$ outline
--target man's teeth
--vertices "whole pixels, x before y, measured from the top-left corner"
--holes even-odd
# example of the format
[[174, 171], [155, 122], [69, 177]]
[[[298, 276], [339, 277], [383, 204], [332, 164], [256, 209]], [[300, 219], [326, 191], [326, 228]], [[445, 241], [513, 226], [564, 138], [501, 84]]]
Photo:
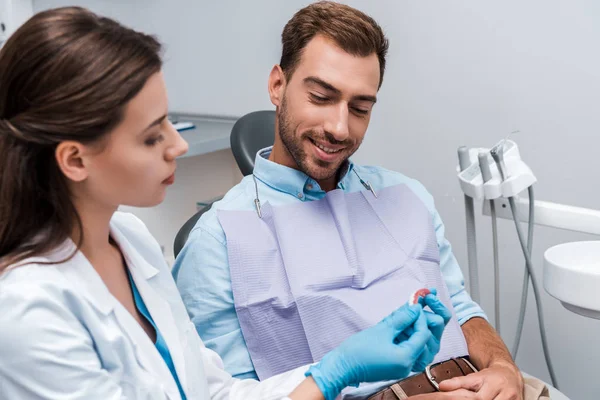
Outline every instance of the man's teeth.
[[336, 150], [332, 149], [319, 144], [316, 144], [316, 146], [325, 152], [330, 154], [339, 152], [342, 149]]

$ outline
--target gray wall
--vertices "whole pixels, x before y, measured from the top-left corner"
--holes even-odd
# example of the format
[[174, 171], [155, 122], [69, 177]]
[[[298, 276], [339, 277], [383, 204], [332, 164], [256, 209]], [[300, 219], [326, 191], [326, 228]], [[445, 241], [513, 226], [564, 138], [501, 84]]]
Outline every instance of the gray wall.
[[195, 0], [34, 0], [34, 7], [36, 11], [52, 7], [68, 5], [80, 5], [117, 19], [137, 29], [156, 34], [166, 46], [165, 76], [171, 94], [170, 101], [172, 110], [180, 112], [238, 116], [270, 105], [266, 90], [266, 80], [273, 64], [279, 62], [279, 35], [284, 22], [303, 2], [270, 0], [257, 2], [228, 0], [223, 1]]
[[[521, 153], [540, 180], [536, 187], [538, 199], [598, 209], [598, 154], [600, 123], [600, 3], [591, 0], [467, 1], [413, 1], [383, 0], [347, 2], [371, 14], [382, 24], [391, 40], [388, 69], [367, 138], [356, 159], [401, 171], [421, 180], [434, 195], [459, 261], [466, 266], [464, 207], [455, 172], [457, 146], [491, 146], [516, 128], [522, 132], [513, 138], [520, 144]], [[220, 1], [149, 0], [125, 2], [90, 0], [76, 2], [115, 17], [135, 27], [156, 33], [168, 44], [166, 72], [173, 110], [233, 115], [270, 106], [266, 91], [266, 78], [271, 67], [279, 58], [279, 32], [294, 10], [309, 2], [300, 0]], [[543, 300], [551, 352], [562, 391], [573, 399], [595, 399], [600, 388], [596, 373], [600, 352], [600, 321], [583, 318], [567, 311], [544, 291]], [[524, 262], [510, 221], [500, 221], [502, 277], [502, 334], [508, 345], [512, 345]], [[542, 354], [535, 311], [530, 301], [518, 364], [529, 373], [549, 381]], [[479, 217], [482, 305], [493, 321], [491, 249], [489, 220]], [[536, 270], [541, 277], [543, 250], [555, 244], [591, 237], [539, 227], [534, 240]], [[68, 3], [60, 0], [35, 0], [35, 10]]]

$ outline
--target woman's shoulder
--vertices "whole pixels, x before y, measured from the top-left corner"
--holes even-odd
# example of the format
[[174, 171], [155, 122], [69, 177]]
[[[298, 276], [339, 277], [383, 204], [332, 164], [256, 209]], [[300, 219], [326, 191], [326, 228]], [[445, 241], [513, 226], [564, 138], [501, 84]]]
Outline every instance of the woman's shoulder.
[[10, 307], [10, 303], [19, 302], [24, 304], [63, 303], [67, 300], [74, 301], [81, 299], [82, 286], [79, 282], [69, 278], [69, 271], [80, 271], [82, 267], [81, 255], [72, 241], [67, 238], [62, 244], [42, 255], [27, 258], [12, 265], [0, 273], [0, 308]]
[[[22, 291], [24, 295], [28, 295], [32, 287], [40, 287], [65, 286], [67, 281], [58, 267], [61, 264], [60, 259], [70, 258], [70, 253], [75, 248], [66, 243], [65, 244], [45, 255], [27, 258], [9, 267], [0, 273], [0, 295], [7, 292], [9, 289], [14, 292]], [[24, 289], [29, 287], [29, 291]]]
[[42, 264], [38, 263], [25, 264], [3, 272], [0, 276], [0, 335], [0, 359], [6, 360], [11, 367], [10, 376], [28, 376], [36, 365], [41, 366], [49, 359], [58, 359], [74, 349], [80, 350], [83, 342], [88, 339], [87, 333], [76, 313], [77, 305], [83, 304], [83, 297], [79, 295], [77, 287], [67, 280], [59, 270], [60, 266]]
[[39, 314], [41, 309], [47, 312], [52, 309], [62, 308], [67, 298], [73, 298], [76, 293], [76, 289], [63, 275], [56, 265], [42, 263], [50, 260], [43, 257], [37, 257], [33, 259], [25, 260], [17, 265], [11, 267], [0, 274], [0, 307], [3, 311], [0, 317], [0, 325], [11, 326], [21, 326], [25, 320], [25, 316]]

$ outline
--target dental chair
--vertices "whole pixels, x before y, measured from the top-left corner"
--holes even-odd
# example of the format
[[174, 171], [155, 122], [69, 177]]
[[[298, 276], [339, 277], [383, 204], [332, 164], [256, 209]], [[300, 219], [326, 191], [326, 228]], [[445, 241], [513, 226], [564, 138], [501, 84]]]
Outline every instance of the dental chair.
[[204, 213], [209, 210], [212, 205], [212, 202], [202, 208], [198, 211], [190, 218], [185, 222], [179, 230], [174, 240], [173, 248], [175, 259], [186, 244], [189, 234], [196, 224], [202, 215]]
[[250, 113], [239, 119], [232, 128], [231, 137], [231, 149], [237, 164], [240, 170], [244, 176], [250, 175], [253, 171], [256, 154], [260, 150], [266, 147], [273, 145], [275, 132], [275, 111], [267, 110]]
[[[250, 113], [240, 118], [234, 125], [231, 132], [230, 139], [231, 149], [237, 164], [240, 170], [244, 176], [250, 175], [253, 170], [256, 153], [261, 149], [272, 145], [274, 141], [275, 129], [275, 111], [269, 110], [263, 110]], [[185, 222], [178, 232], [175, 238], [173, 247], [175, 258], [184, 246], [191, 231], [204, 212], [208, 211], [212, 206], [212, 202], [201, 209]]]

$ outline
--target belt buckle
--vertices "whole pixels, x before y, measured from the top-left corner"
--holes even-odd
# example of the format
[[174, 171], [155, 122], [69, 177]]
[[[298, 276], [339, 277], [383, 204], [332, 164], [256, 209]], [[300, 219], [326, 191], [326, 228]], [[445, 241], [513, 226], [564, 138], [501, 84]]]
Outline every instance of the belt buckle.
[[425, 374], [428, 380], [436, 390], [437, 391], [439, 392], [440, 390], [439, 384], [437, 382], [435, 378], [431, 373], [431, 368], [428, 364], [425, 369]]

